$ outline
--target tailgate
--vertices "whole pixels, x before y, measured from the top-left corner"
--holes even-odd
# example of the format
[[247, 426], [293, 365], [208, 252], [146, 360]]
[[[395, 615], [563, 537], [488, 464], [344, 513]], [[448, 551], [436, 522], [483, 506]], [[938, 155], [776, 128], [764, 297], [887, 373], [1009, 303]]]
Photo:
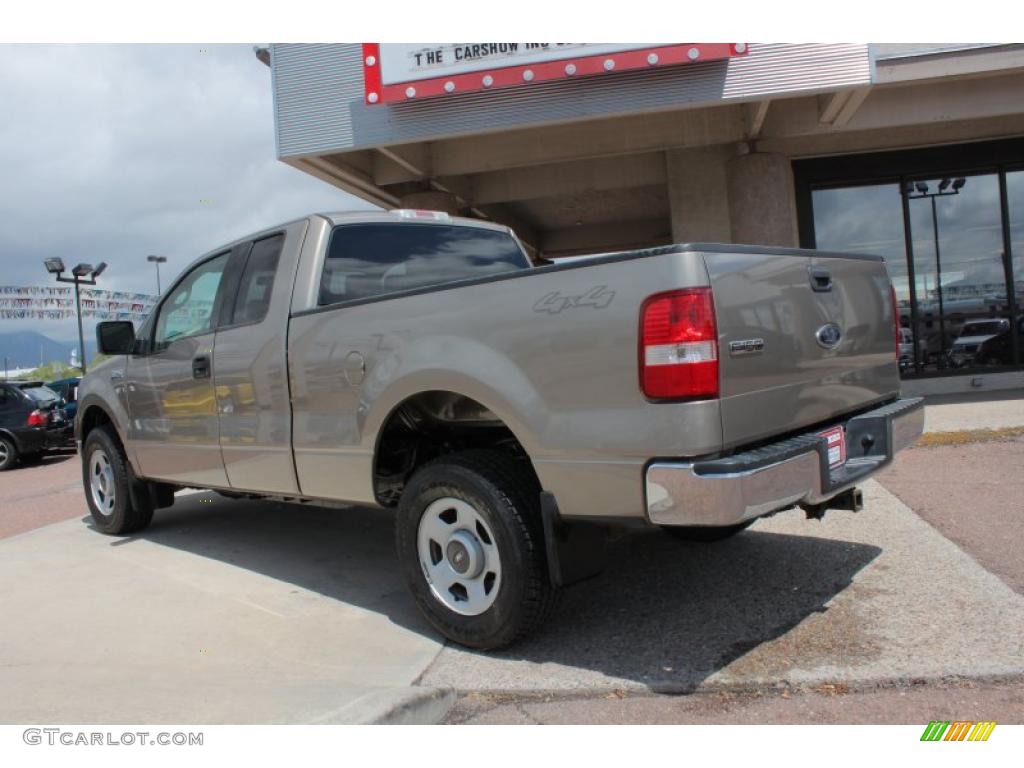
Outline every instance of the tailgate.
[[826, 421], [896, 395], [899, 389], [893, 310], [889, 279], [883, 261], [870, 257], [820, 254], [816, 252], [744, 249], [740, 252], [704, 253], [714, 298], [719, 340], [721, 414], [724, 447], [730, 447]]

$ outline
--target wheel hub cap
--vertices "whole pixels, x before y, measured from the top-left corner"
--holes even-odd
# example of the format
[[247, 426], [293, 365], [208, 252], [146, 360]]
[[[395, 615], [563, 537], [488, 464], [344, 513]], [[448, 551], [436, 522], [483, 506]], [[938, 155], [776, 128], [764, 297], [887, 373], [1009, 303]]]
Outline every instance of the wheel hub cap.
[[448, 497], [437, 500], [428, 505], [421, 517], [418, 530], [417, 547], [422, 570], [434, 597], [450, 609], [462, 615], [478, 615], [491, 607], [497, 595], [501, 577], [501, 564], [493, 533], [483, 517], [472, 505], [460, 499]]
[[484, 554], [479, 540], [470, 531], [460, 530], [452, 535], [445, 549], [446, 556], [454, 571], [467, 578], [477, 578], [484, 564]]
[[116, 498], [116, 484], [113, 469], [104, 451], [98, 450], [91, 455], [89, 466], [90, 490], [94, 506], [100, 514], [106, 516], [113, 514]]

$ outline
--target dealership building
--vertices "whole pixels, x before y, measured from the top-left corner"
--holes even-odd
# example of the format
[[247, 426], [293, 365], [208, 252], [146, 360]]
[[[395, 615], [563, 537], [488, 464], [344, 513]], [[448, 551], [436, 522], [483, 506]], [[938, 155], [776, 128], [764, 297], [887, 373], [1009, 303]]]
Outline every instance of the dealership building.
[[682, 43], [678, 44], [494, 44], [283, 44], [256, 51], [271, 68], [277, 151], [280, 160], [382, 207], [435, 209], [509, 224], [538, 260], [683, 242], [749, 243], [884, 255], [901, 304], [903, 374], [931, 392], [957, 386], [950, 374], [995, 387], [1024, 382], [1024, 45]]

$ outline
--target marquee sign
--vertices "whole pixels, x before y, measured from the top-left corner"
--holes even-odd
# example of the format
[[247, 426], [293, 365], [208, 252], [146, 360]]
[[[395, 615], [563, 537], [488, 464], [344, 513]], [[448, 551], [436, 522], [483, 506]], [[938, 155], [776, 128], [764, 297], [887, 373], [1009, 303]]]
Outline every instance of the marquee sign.
[[653, 44], [527, 43], [385, 44], [365, 42], [362, 46], [366, 104], [375, 104], [418, 100], [430, 97], [496, 89], [505, 87], [609, 73], [657, 68], [745, 55], [749, 47], [743, 43], [689, 43], [658, 45]]

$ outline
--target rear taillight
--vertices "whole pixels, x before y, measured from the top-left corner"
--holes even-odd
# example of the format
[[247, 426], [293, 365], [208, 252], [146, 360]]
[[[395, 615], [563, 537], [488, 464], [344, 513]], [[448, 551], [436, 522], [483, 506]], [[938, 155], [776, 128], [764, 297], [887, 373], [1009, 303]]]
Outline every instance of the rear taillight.
[[718, 348], [717, 335], [711, 287], [680, 290], [648, 297], [641, 308], [639, 346], [640, 383], [643, 394], [651, 399], [716, 398], [719, 391]]
[[28, 417], [27, 426], [34, 427], [43, 427], [47, 425], [47, 415], [43, 412], [39, 410], [33, 410]]
[[898, 302], [894, 286], [890, 285], [895, 330], [896, 354], [897, 362], [900, 357], [901, 329]]

